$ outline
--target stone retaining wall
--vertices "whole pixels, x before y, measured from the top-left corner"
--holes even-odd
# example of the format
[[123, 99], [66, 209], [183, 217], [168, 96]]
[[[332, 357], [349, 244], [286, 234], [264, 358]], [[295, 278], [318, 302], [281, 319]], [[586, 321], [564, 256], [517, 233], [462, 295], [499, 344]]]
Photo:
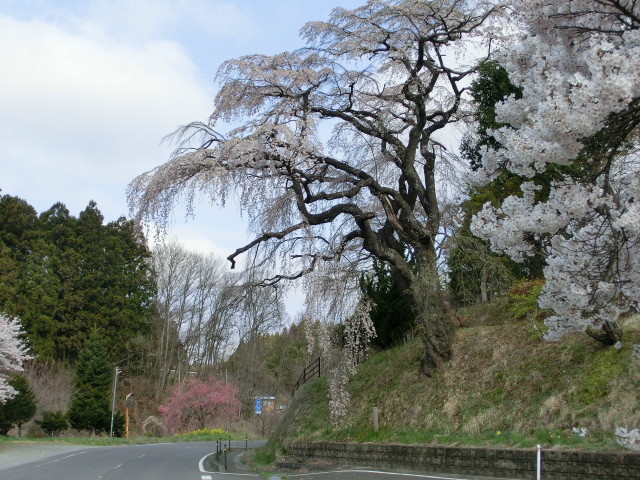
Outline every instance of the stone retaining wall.
[[[439, 447], [384, 444], [314, 443], [296, 443], [288, 448], [287, 455], [299, 461], [319, 461], [344, 466], [379, 468], [426, 473], [437, 473], [520, 479], [536, 479], [536, 449], [509, 450], [505, 449], [488, 448]], [[553, 450], [542, 450], [542, 476], [543, 480], [609, 479], [623, 480], [640, 479], [640, 453], [603, 453]]]

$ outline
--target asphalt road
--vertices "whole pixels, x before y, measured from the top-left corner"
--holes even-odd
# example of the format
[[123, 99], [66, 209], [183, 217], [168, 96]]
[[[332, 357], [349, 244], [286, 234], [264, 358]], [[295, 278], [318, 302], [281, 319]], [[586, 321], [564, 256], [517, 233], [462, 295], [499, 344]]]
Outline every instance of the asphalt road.
[[[243, 454], [244, 442], [232, 442], [232, 451], [227, 458], [227, 472], [220, 472], [214, 469], [211, 463], [215, 449], [215, 442], [186, 442], [184, 443], [155, 444], [128, 446], [98, 447], [78, 448], [52, 455], [48, 454], [37, 460], [19, 464], [6, 457], [4, 463], [0, 462], [0, 479], [5, 480], [216, 480], [261, 480], [266, 478], [243, 469], [240, 463]], [[455, 477], [382, 472], [362, 470], [342, 470], [330, 472], [273, 474], [268, 480], [401, 480], [443, 480], [460, 480], [460, 477]], [[259, 446], [265, 442], [249, 442], [250, 449]], [[11, 455], [11, 452], [0, 452], [0, 456]], [[19, 449], [16, 449], [15, 458], [19, 460]], [[219, 463], [224, 466], [222, 458]]]
[[[215, 450], [215, 442], [186, 442], [181, 443], [104, 447], [91, 447], [46, 457], [39, 460], [6, 468], [0, 470], [0, 479], [5, 480], [125, 480], [208, 480], [214, 474], [208, 472], [207, 459]], [[235, 442], [231, 446], [235, 448]]]

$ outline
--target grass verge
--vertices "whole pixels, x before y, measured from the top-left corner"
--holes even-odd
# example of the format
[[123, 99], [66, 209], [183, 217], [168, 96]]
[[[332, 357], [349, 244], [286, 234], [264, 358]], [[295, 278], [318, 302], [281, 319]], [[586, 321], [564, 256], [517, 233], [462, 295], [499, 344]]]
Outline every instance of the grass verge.
[[[420, 377], [419, 368], [422, 346], [418, 340], [387, 351], [377, 353], [360, 366], [347, 387], [351, 400], [349, 411], [338, 426], [329, 420], [327, 380], [323, 377], [301, 388], [274, 437], [283, 450], [292, 441], [340, 441], [448, 445], [495, 446], [532, 448], [539, 444], [547, 448], [566, 448], [596, 450], [619, 450], [614, 437], [615, 427], [637, 428], [640, 424], [640, 359], [633, 355], [633, 346], [640, 343], [640, 316], [631, 317], [623, 321], [624, 336], [621, 349], [603, 347], [585, 334], [570, 335], [555, 343], [545, 341], [532, 326], [531, 317], [515, 319], [505, 316], [504, 304], [498, 304], [493, 316], [489, 305], [482, 305], [482, 322], [467, 321], [468, 326], [457, 331], [454, 343], [454, 356], [430, 378]], [[380, 427], [379, 432], [373, 432], [371, 419], [373, 407], [377, 407]], [[586, 437], [574, 432], [586, 429]], [[465, 313], [473, 319], [473, 311]]]

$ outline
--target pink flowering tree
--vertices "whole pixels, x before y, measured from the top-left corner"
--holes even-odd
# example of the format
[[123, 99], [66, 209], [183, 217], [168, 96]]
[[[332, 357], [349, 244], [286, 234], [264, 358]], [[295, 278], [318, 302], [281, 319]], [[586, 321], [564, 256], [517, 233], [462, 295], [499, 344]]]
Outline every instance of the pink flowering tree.
[[27, 348], [19, 336], [23, 333], [18, 319], [9, 317], [0, 313], [0, 403], [12, 398], [17, 394], [16, 390], [9, 385], [7, 374], [18, 372], [23, 370], [22, 363], [29, 358], [27, 352]]
[[160, 413], [165, 424], [172, 433], [186, 432], [194, 430], [206, 428], [217, 423], [221, 424], [232, 419], [239, 412], [241, 405], [237, 397], [237, 388], [231, 384], [225, 384], [213, 379], [204, 381], [193, 378], [188, 380], [182, 385], [176, 385], [172, 392], [170, 400], [159, 408]]
[[493, 249], [520, 261], [534, 253], [534, 244], [543, 242], [547, 257], [544, 272], [546, 283], [539, 300], [540, 306], [556, 312], [547, 321], [549, 339], [558, 339], [566, 332], [585, 331], [605, 344], [617, 344], [621, 333], [617, 323], [618, 316], [640, 304], [640, 157], [639, 153], [640, 97], [640, 2], [624, 0], [509, 0], [520, 33], [511, 44], [504, 45], [498, 57], [514, 84], [522, 88], [522, 98], [509, 97], [497, 107], [497, 121], [508, 125], [491, 132], [500, 149], [484, 148], [479, 181], [489, 181], [505, 169], [523, 178], [520, 195], [508, 197], [499, 208], [487, 204], [471, 223], [475, 234], [490, 241]]

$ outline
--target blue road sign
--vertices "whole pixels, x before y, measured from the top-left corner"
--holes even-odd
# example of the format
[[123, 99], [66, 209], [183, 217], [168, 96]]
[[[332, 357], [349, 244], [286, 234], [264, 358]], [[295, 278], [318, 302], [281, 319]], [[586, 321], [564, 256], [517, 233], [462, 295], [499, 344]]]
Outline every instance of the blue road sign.
[[258, 398], [256, 398], [255, 405], [255, 411], [256, 415], [260, 415], [262, 410], [262, 399]]

